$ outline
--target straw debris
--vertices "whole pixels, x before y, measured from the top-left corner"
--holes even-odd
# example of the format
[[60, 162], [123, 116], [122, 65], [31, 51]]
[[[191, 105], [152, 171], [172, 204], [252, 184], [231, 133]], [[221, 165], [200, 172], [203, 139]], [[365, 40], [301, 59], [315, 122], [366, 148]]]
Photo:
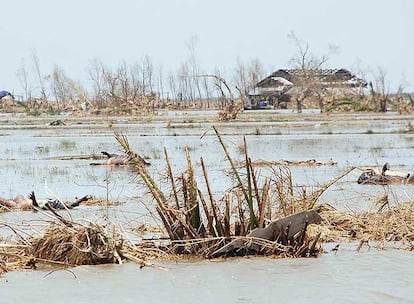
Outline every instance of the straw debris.
[[398, 242], [402, 249], [413, 250], [414, 238], [414, 202], [408, 202], [399, 204], [377, 212], [371, 211], [358, 214], [351, 214], [347, 212], [334, 209], [325, 205], [319, 207], [320, 214], [325, 220], [323, 224], [319, 227], [315, 227], [315, 233], [321, 233], [321, 241], [336, 241], [345, 239], [351, 241], [363, 240], [368, 241], [376, 241], [381, 243], [390, 242]]
[[[36, 258], [48, 261], [62, 262], [69, 265], [90, 265], [110, 263], [117, 263], [120, 258], [119, 250], [122, 248], [123, 240], [120, 234], [115, 231], [113, 227], [107, 227], [91, 223], [87, 226], [69, 227], [58, 224], [53, 224], [47, 227], [43, 235], [29, 239], [30, 244], [28, 248], [28, 254]], [[109, 228], [113, 231], [108, 231]]]

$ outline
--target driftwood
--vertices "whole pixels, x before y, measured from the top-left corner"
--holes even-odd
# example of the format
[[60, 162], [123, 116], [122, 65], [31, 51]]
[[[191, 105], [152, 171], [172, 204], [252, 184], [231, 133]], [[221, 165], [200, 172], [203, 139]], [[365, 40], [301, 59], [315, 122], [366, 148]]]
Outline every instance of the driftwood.
[[216, 257], [222, 255], [230, 255], [245, 254], [250, 252], [255, 253], [259, 253], [261, 250], [261, 244], [260, 240], [265, 240], [279, 243], [283, 245], [293, 244], [302, 232], [302, 243], [308, 224], [320, 223], [322, 219], [316, 211], [312, 210], [310, 211], [304, 211], [275, 221], [271, 223], [265, 228], [257, 228], [252, 231], [244, 238], [238, 238], [234, 240], [212, 253], [212, 257]]

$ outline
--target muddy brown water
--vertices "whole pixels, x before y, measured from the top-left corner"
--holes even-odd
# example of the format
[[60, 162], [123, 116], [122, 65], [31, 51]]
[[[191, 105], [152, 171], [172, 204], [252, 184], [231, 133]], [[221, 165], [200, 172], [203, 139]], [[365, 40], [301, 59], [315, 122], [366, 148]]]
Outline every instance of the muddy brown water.
[[[299, 188], [303, 185], [316, 188], [353, 166], [381, 165], [388, 161], [396, 171], [414, 172], [414, 134], [410, 134], [413, 117], [391, 114], [381, 115], [350, 115], [342, 114], [327, 116], [312, 112], [299, 115], [287, 112], [257, 111], [246, 112], [242, 115], [243, 121], [224, 123], [210, 122], [218, 114], [214, 111], [200, 112], [170, 112], [151, 119], [117, 117], [89, 118], [44, 117], [34, 118], [0, 115], [0, 196], [9, 198], [21, 193], [26, 195], [34, 189], [40, 198], [48, 197], [52, 192], [64, 201], [88, 194], [104, 199], [124, 201], [122, 205], [108, 208], [97, 206], [81, 206], [73, 210], [72, 217], [100, 220], [106, 216], [128, 228], [147, 222], [155, 223], [147, 211], [153, 204], [133, 173], [123, 168], [109, 168], [103, 165], [90, 165], [104, 160], [67, 159], [71, 156], [98, 154], [102, 151], [121, 152], [113, 136], [114, 131], [121, 131], [127, 136], [132, 147], [151, 162], [150, 173], [161, 183], [166, 175], [162, 148], [167, 148], [175, 174], [185, 170], [186, 162], [183, 147], [188, 145], [197, 175], [201, 176], [200, 157], [204, 158], [214, 193], [218, 198], [233, 182], [222, 172], [229, 166], [211, 128], [214, 124], [220, 132], [235, 159], [242, 161], [242, 135], [246, 136], [252, 159], [270, 161], [315, 159], [322, 162], [335, 161], [338, 165], [313, 167], [299, 166], [291, 167], [295, 185]], [[12, 272], [0, 277], [0, 303], [43, 303], [47, 300], [57, 303], [137, 303], [145, 301], [151, 303], [268, 303], [278, 301], [293, 303], [371, 303], [375, 302], [414, 303], [414, 260], [412, 252], [392, 250], [378, 251], [374, 249], [356, 252], [357, 244], [342, 244], [336, 255], [329, 250], [336, 244], [324, 244], [325, 253], [316, 259], [230, 259], [223, 262], [158, 262], [169, 271], [147, 268], [141, 269], [135, 264], [78, 267], [68, 270], [51, 270]], [[355, 182], [361, 170], [357, 169], [328, 190], [320, 199], [338, 208], [357, 212], [374, 209], [373, 201], [388, 192], [391, 203], [405, 202], [414, 198], [414, 185], [362, 186]], [[0, 222], [6, 222], [16, 228], [41, 231], [48, 219], [45, 214], [26, 212], [0, 213]], [[55, 119], [64, 119], [66, 126], [53, 127], [46, 124]], [[12, 235], [8, 228], [0, 227], [0, 234], [4, 237]], [[260, 169], [260, 176], [268, 176], [269, 170], [264, 167]]]

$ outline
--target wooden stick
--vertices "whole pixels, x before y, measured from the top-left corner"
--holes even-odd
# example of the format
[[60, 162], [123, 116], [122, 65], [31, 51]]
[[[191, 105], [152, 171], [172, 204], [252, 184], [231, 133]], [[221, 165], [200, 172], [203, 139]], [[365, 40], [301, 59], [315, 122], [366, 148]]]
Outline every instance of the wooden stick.
[[206, 182], [207, 189], [210, 201], [212, 213], [215, 220], [216, 226], [217, 236], [223, 236], [224, 234], [224, 229], [219, 218], [217, 214], [216, 208], [216, 204], [213, 196], [212, 193], [208, 177], [206, 168], [202, 157], [200, 157], [201, 164], [203, 172], [204, 177]]
[[164, 147], [164, 152], [167, 165], [167, 170], [171, 183], [175, 200], [177, 209], [178, 210], [180, 209], [179, 202], [176, 185], [175, 182], [173, 174], [172, 169], [167, 151], [166, 147]]
[[208, 226], [209, 233], [213, 236], [217, 237], [218, 236], [217, 231], [214, 227], [213, 222], [213, 218], [211, 215], [206, 202], [202, 193], [198, 188], [198, 194], [201, 202], [207, 219], [208, 224], [207, 228]]

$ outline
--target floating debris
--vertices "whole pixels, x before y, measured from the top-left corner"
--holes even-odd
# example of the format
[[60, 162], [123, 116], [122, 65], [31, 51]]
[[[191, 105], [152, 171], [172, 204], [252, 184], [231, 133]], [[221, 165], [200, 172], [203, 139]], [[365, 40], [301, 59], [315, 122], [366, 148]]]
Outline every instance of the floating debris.
[[386, 162], [381, 169], [377, 168], [364, 168], [361, 174], [358, 179], [358, 184], [372, 184], [377, 185], [398, 184], [405, 184], [414, 183], [414, 177], [409, 173], [394, 171], [390, 170], [390, 165]]

